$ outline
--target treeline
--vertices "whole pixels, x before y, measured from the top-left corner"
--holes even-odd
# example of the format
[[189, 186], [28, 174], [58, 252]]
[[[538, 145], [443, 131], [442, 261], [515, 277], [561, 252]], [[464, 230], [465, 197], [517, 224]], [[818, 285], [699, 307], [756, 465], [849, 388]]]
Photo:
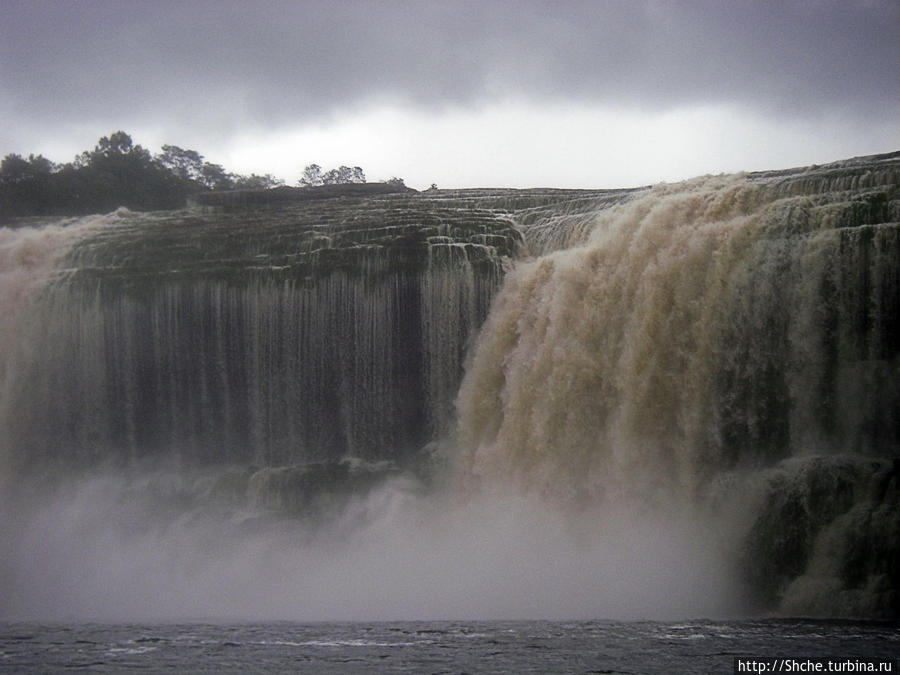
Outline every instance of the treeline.
[[226, 172], [222, 166], [206, 162], [199, 153], [172, 145], [162, 145], [162, 152], [154, 156], [140, 145], [135, 145], [130, 135], [121, 130], [101, 139], [93, 150], [83, 152], [70, 163], [58, 165], [40, 155], [25, 158], [17, 154], [7, 154], [0, 163], [0, 222], [23, 216], [62, 215], [77, 215], [108, 212], [120, 206], [143, 211], [183, 207], [189, 195], [206, 191], [266, 189], [282, 185], [282, 181], [268, 174], [261, 176], [254, 174], [247, 176]]
[[[301, 187], [312, 187], [326, 185], [346, 184], [357, 183], [365, 183], [366, 179], [363, 171], [361, 167], [348, 167], [343, 165], [336, 169], [332, 169], [323, 173], [322, 167], [317, 164], [310, 164], [304, 168], [303, 172], [298, 182]], [[388, 182], [400, 180], [395, 178]]]

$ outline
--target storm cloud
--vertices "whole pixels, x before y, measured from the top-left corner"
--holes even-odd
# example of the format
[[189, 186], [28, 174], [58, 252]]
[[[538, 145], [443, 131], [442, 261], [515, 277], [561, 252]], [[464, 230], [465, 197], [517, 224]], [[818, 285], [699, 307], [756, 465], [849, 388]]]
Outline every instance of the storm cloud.
[[457, 0], [453, 2], [409, 1], [210, 2], [190, 1], [118, 2], [107, 0], [73, 2], [0, 0], [0, 109], [6, 131], [0, 131], [0, 152], [26, 152], [55, 134], [106, 133], [117, 128], [156, 129], [172, 143], [185, 136], [215, 146], [237, 133], [328, 123], [337, 115], [378, 106], [397, 106], [427, 114], [482, 108], [512, 101], [532, 106], [568, 104], [611, 107], [642, 113], [660, 113], [686, 106], [724, 105], [788, 121], [839, 117], [864, 123], [890, 124], [900, 104], [900, 4], [892, 0], [828, 0], [808, 2]]

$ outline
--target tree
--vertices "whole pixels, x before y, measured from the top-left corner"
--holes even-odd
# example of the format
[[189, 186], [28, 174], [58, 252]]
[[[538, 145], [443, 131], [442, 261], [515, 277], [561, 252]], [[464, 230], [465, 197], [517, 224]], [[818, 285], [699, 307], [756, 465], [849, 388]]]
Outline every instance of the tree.
[[365, 183], [365, 177], [363, 171], [360, 167], [355, 167], [351, 168], [343, 165], [338, 168], [329, 170], [322, 178], [322, 182], [327, 185], [357, 183]]
[[366, 179], [362, 168], [358, 166], [352, 168], [343, 165], [338, 168], [330, 170], [323, 174], [321, 165], [315, 164], [311, 164], [304, 168], [303, 174], [298, 182], [299, 185], [308, 187], [322, 185], [329, 185], [355, 183], [365, 183]]
[[150, 153], [139, 145], [134, 145], [131, 136], [122, 130], [112, 133], [109, 137], [101, 137], [92, 155], [92, 160], [96, 160], [102, 157], [108, 158], [120, 156], [129, 155], [142, 159], [150, 160]]
[[57, 171], [57, 167], [53, 162], [39, 154], [36, 156], [32, 154], [29, 154], [28, 161], [31, 167], [33, 175], [38, 176], [47, 176]]
[[43, 156], [30, 154], [27, 160], [17, 154], [10, 154], [5, 156], [0, 164], [0, 214], [4, 217], [8, 214], [39, 214], [46, 205], [54, 200], [53, 174], [56, 169], [55, 165]]
[[311, 187], [321, 185], [323, 184], [322, 167], [319, 165], [314, 163], [305, 167], [302, 175], [298, 182], [299, 186]]
[[11, 185], [26, 182], [44, 176], [48, 176], [56, 170], [56, 166], [52, 162], [41, 155], [30, 154], [27, 160], [17, 154], [13, 153], [5, 156], [0, 164], [0, 183]]
[[206, 187], [212, 190], [229, 190], [234, 189], [234, 179], [231, 175], [227, 173], [221, 165], [208, 163], [204, 163], [201, 168], [199, 181]]
[[193, 150], [186, 150], [174, 145], [162, 145], [162, 152], [155, 158], [158, 163], [170, 172], [184, 180], [198, 181], [202, 179], [204, 163], [203, 156]]
[[0, 184], [7, 186], [15, 185], [23, 182], [31, 178], [31, 164], [20, 155], [12, 153], [5, 156], [0, 164]]
[[243, 190], [256, 189], [270, 189], [284, 184], [284, 180], [278, 179], [267, 173], [262, 176], [255, 174], [249, 176], [231, 175], [233, 182], [233, 189]]
[[[244, 176], [227, 172], [221, 165], [206, 162], [200, 153], [173, 145], [162, 145], [162, 152], [155, 156], [141, 146], [134, 143], [130, 135], [120, 130], [99, 139], [93, 150], [81, 152], [72, 162], [58, 166], [43, 156], [8, 154], [0, 162], [0, 220], [24, 216], [59, 214], [72, 215], [107, 212], [121, 205], [136, 210], [152, 210], [181, 208], [191, 193], [204, 190], [269, 189], [283, 185], [283, 181], [269, 174]], [[361, 167], [342, 167], [331, 172], [334, 182], [365, 182]], [[307, 185], [323, 184], [322, 166], [309, 164], [300, 183]]]

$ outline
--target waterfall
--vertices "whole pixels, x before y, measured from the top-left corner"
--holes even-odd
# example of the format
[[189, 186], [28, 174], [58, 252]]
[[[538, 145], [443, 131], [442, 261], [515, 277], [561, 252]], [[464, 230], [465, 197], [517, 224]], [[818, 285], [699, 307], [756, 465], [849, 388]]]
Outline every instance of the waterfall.
[[834, 191], [827, 180], [812, 184], [808, 194], [781, 197], [786, 187], [739, 176], [712, 177], [654, 189], [639, 197], [597, 213], [584, 243], [522, 262], [509, 277], [484, 330], [460, 396], [462, 447], [471, 450], [473, 471], [520, 475], [525, 481], [571, 486], [559, 473], [575, 476], [590, 490], [628, 489], [656, 472], [687, 489], [716, 472], [746, 465], [758, 466], [796, 454], [845, 452], [895, 456], [900, 448], [897, 383], [898, 226], [894, 223], [853, 219], [897, 184], [896, 164], [870, 192]]
[[758, 612], [875, 618], [900, 616], [900, 198], [900, 152], [799, 169], [716, 176], [629, 190], [476, 190], [339, 196], [301, 202], [246, 198], [174, 212], [111, 214], [0, 230], [0, 468], [0, 503], [8, 515], [0, 525], [0, 588], [8, 599], [0, 616], [168, 616], [196, 613], [314, 619], [425, 615], [633, 617], [688, 616]]
[[32, 464], [39, 458], [82, 465], [165, 456], [180, 463], [284, 465], [346, 457], [399, 461], [447, 429], [466, 344], [483, 319], [502, 274], [503, 260], [515, 252], [520, 238], [507, 221], [486, 214], [468, 213], [465, 221], [448, 209], [426, 203], [405, 210], [387, 199], [384, 204], [303, 204], [291, 208], [238, 214], [189, 212], [161, 215], [123, 214], [75, 243], [60, 263], [64, 271], [33, 300], [18, 353], [6, 359], [16, 370], [7, 382], [6, 428], [12, 453]]
[[562, 218], [552, 225], [567, 231], [552, 238], [567, 245], [522, 262], [509, 274], [481, 334], [459, 394], [459, 469], [469, 482], [508, 482], [555, 500], [604, 508], [654, 509], [707, 502], [724, 511], [753, 503], [747, 538], [738, 543], [748, 581], [769, 604], [784, 601], [792, 612], [896, 615], [896, 560], [899, 519], [897, 459], [900, 451], [900, 159], [895, 155], [794, 172], [708, 177], [648, 190], [585, 218]]

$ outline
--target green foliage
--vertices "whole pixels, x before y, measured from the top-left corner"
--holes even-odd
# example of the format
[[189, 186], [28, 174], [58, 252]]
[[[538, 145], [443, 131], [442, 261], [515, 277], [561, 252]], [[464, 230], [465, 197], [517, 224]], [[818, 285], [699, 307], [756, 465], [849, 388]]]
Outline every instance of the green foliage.
[[156, 161], [170, 172], [183, 180], [198, 180], [202, 177], [203, 157], [194, 150], [185, 150], [175, 145], [163, 145], [161, 154], [157, 155]]
[[198, 152], [173, 145], [163, 145], [161, 153], [154, 157], [148, 150], [134, 143], [130, 135], [122, 130], [99, 139], [93, 150], [81, 152], [71, 163], [56, 165], [40, 155], [31, 155], [26, 159], [17, 154], [6, 155], [0, 163], [0, 222], [21, 216], [50, 215], [73, 215], [107, 212], [120, 206], [143, 211], [179, 208], [185, 205], [188, 196], [199, 192], [241, 189], [268, 189], [284, 184], [269, 174], [244, 176], [225, 172], [222, 166], [206, 162]]
[[343, 165], [336, 169], [332, 169], [323, 174], [321, 165], [316, 164], [309, 164], [304, 170], [298, 184], [304, 187], [309, 187], [325, 185], [334, 185], [356, 183], [366, 183], [365, 175], [361, 167], [357, 166], [351, 168]]
[[27, 160], [16, 154], [12, 154], [5, 156], [0, 164], [0, 221], [8, 210], [7, 205], [15, 203], [26, 204], [45, 202], [52, 199], [57, 189], [53, 180], [53, 173], [56, 167], [48, 160], [42, 156], [29, 155]]
[[248, 176], [234, 176], [233, 189], [245, 190], [254, 189], [271, 189], [285, 184], [283, 180], [278, 179], [267, 173], [262, 176], [255, 174]]
[[228, 174], [221, 165], [208, 163], [204, 163], [200, 170], [200, 176], [198, 179], [207, 189], [218, 191], [234, 190], [234, 174]]
[[[270, 174], [245, 176], [228, 172], [220, 165], [207, 162], [198, 151], [167, 144], [155, 157], [122, 130], [99, 139], [93, 150], [81, 152], [71, 163], [57, 165], [42, 156], [7, 154], [0, 163], [0, 223], [19, 216], [70, 215], [107, 212], [121, 206], [142, 211], [181, 208], [191, 194], [238, 190], [268, 190], [284, 186], [284, 182]], [[366, 184], [366, 177], [361, 167], [342, 166], [325, 172], [319, 164], [309, 164], [298, 182], [303, 187]], [[386, 182], [395, 187], [404, 187], [403, 179], [393, 178]]]
[[322, 169], [320, 165], [314, 163], [305, 167], [302, 175], [298, 182], [299, 186], [308, 187], [318, 186], [323, 184]]

